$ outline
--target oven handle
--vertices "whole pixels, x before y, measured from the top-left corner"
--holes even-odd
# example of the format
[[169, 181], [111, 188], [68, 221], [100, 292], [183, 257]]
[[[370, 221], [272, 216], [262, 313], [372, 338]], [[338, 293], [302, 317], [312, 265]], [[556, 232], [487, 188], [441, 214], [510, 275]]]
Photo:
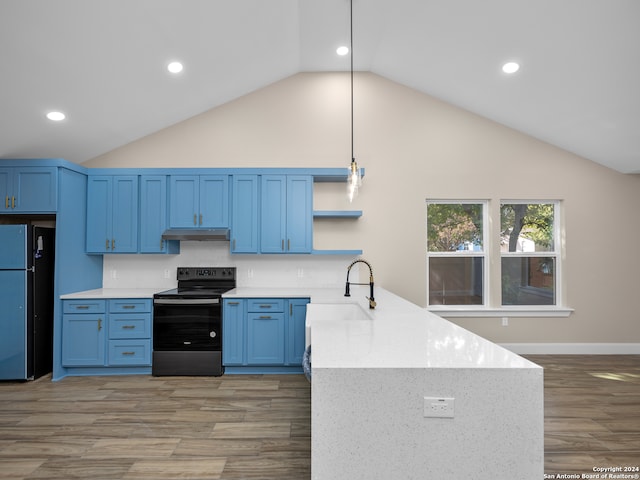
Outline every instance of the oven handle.
[[215, 305], [220, 303], [220, 299], [216, 298], [212, 299], [154, 299], [154, 305]]

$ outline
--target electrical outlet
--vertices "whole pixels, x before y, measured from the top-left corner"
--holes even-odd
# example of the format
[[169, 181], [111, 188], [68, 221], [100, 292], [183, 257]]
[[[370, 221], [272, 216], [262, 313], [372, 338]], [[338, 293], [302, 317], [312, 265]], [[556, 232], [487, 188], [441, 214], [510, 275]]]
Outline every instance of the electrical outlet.
[[299, 267], [297, 270], [297, 274], [298, 278], [303, 278], [304, 276], [304, 271], [302, 267]]
[[502, 325], [503, 327], [507, 327], [509, 325], [509, 321], [508, 317], [502, 317]]
[[118, 278], [117, 273], [118, 272], [114, 269], [112, 269], [111, 272], [111, 279], [116, 279]]
[[454, 398], [448, 397], [424, 397], [424, 417], [449, 418], [454, 418]]
[[171, 277], [171, 273], [169, 269], [165, 269], [164, 272], [164, 278], [166, 279], [170, 279]]
[[253, 278], [254, 274], [254, 273], [253, 269], [249, 268], [247, 272], [247, 278]]

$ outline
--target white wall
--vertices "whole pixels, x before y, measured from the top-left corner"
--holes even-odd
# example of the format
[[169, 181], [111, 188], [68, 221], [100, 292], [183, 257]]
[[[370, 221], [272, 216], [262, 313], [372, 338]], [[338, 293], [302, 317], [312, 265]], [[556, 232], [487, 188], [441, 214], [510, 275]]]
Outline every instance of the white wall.
[[[349, 207], [341, 185], [315, 184], [315, 208], [361, 208], [365, 215], [357, 220], [315, 221], [314, 248], [362, 248], [375, 270], [376, 283], [420, 305], [426, 305], [425, 228], [425, 198], [453, 198], [488, 199], [494, 206], [502, 199], [559, 199], [563, 201], [567, 306], [576, 310], [569, 318], [512, 318], [509, 327], [500, 327], [500, 318], [452, 320], [489, 339], [500, 343], [535, 342], [640, 342], [640, 328], [636, 274], [640, 269], [640, 254], [635, 246], [640, 235], [640, 221], [636, 211], [640, 201], [640, 175], [624, 175], [373, 74], [355, 74], [355, 156], [366, 173], [360, 197]], [[349, 79], [345, 73], [304, 73], [293, 76], [87, 162], [88, 167], [346, 167], [350, 159]], [[291, 280], [301, 260], [320, 277], [343, 276], [350, 259], [315, 258], [306, 260], [260, 256], [247, 259], [228, 258], [261, 270], [282, 272], [283, 281]], [[136, 259], [155, 281], [163, 265], [184, 261], [178, 257], [172, 259]], [[118, 257], [105, 257], [105, 267], [122, 269]], [[183, 249], [184, 260], [196, 260], [189, 249]]]

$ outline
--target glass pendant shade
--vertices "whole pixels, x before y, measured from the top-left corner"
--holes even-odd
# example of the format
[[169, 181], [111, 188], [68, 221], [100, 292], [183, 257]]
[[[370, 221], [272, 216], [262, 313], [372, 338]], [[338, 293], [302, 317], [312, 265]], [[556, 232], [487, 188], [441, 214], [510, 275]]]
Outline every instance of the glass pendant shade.
[[352, 202], [354, 197], [358, 194], [358, 190], [361, 185], [362, 181], [360, 171], [354, 158], [352, 160], [349, 171], [347, 182], [347, 191], [348, 197], [350, 202]]

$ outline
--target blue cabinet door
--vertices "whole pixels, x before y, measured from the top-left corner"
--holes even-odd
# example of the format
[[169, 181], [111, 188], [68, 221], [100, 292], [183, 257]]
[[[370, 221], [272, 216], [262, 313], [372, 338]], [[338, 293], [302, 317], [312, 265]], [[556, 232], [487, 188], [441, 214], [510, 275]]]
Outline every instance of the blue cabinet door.
[[263, 175], [261, 183], [261, 219], [260, 252], [265, 253], [310, 253], [312, 249], [312, 225], [313, 217], [312, 194], [312, 178], [308, 176]]
[[57, 209], [57, 175], [58, 171], [57, 167], [16, 167], [14, 179], [14, 194], [17, 200], [14, 211], [21, 212], [55, 212]]
[[146, 176], [141, 176], [140, 183], [140, 253], [179, 253], [179, 241], [166, 241], [162, 239], [162, 233], [166, 230], [168, 222], [167, 195], [167, 177], [163, 175], [150, 175]]
[[11, 208], [12, 192], [13, 189], [12, 184], [12, 175], [13, 169], [9, 168], [0, 168], [0, 212], [5, 213], [10, 212]]
[[222, 351], [223, 365], [243, 365], [245, 362], [245, 346], [246, 342], [245, 327], [246, 323], [245, 312], [246, 301], [242, 299], [237, 300], [227, 299], [223, 299], [223, 343]]
[[309, 298], [293, 299], [288, 300], [288, 304], [287, 333], [287, 348], [286, 363], [290, 365], [301, 365], [305, 348], [305, 333], [306, 307], [310, 300]]
[[261, 217], [260, 240], [260, 251], [263, 253], [286, 253], [286, 176], [282, 175], [263, 175], [261, 178], [261, 198], [260, 211]]
[[105, 353], [105, 314], [69, 314], [63, 315], [62, 358], [62, 362], [63, 366], [104, 366], [106, 358]]
[[57, 178], [58, 171], [57, 167], [5, 167], [0, 170], [0, 212], [9, 213], [52, 213], [57, 211]]
[[313, 220], [312, 181], [311, 177], [307, 176], [295, 176], [291, 175], [287, 177], [287, 195], [286, 218], [287, 232], [286, 249], [287, 253], [310, 253], [312, 249], [312, 224]]
[[198, 226], [199, 202], [199, 176], [173, 175], [170, 178], [170, 184], [169, 223], [171, 228], [193, 228]]
[[247, 363], [251, 365], [282, 365], [284, 362], [284, 338], [285, 324], [284, 313], [249, 313], [247, 316]]
[[231, 229], [231, 253], [258, 253], [258, 205], [259, 201], [258, 196], [258, 175], [234, 175], [232, 182]]
[[217, 228], [229, 226], [229, 201], [228, 176], [224, 175], [205, 175], [200, 176], [199, 189], [199, 211], [198, 226], [205, 228]]
[[88, 183], [87, 214], [87, 253], [129, 253], [138, 251], [138, 176], [94, 176], [89, 178]]
[[112, 229], [113, 189], [111, 176], [96, 176], [88, 178], [87, 211], [87, 243], [86, 248], [88, 253], [103, 253], [111, 251]]
[[26, 310], [26, 292], [27, 272], [23, 270], [0, 271], [0, 304], [2, 309], [0, 316], [0, 380], [14, 380], [27, 378], [26, 327], [27, 323]]
[[113, 182], [113, 189], [114, 187], [113, 200], [112, 253], [132, 253], [138, 251], [138, 237], [137, 233], [138, 229], [138, 176], [115, 176]]

